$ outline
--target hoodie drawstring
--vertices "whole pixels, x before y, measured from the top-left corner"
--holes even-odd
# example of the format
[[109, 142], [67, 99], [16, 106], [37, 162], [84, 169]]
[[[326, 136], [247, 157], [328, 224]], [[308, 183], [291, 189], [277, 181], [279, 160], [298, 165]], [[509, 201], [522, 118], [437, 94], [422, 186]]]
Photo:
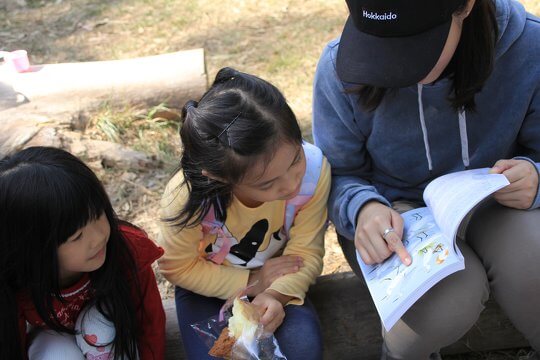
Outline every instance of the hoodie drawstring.
[[468, 140], [466, 120], [466, 112], [463, 106], [458, 112], [459, 121], [459, 125], [461, 145], [462, 159], [464, 165], [467, 170], [469, 166], [469, 155]]
[[423, 139], [425, 147], [425, 152], [428, 163], [428, 167], [430, 172], [431, 172], [433, 168], [432, 165], [432, 160], [431, 158], [429, 142], [427, 130], [425, 123], [424, 113], [423, 108], [422, 93], [423, 85], [421, 84], [417, 84], [418, 88], [418, 100], [419, 114], [421, 125], [423, 135]]
[[[469, 166], [469, 157], [468, 138], [466, 120], [466, 112], [463, 106], [458, 112], [459, 126], [460, 134], [461, 152], [462, 162], [467, 170]], [[430, 151], [429, 141], [427, 129], [425, 121], [423, 106], [422, 94], [423, 86], [422, 84], [417, 84], [418, 94], [418, 100], [419, 114], [425, 149], [425, 152], [428, 163], [428, 168], [430, 172], [433, 170], [432, 161]]]

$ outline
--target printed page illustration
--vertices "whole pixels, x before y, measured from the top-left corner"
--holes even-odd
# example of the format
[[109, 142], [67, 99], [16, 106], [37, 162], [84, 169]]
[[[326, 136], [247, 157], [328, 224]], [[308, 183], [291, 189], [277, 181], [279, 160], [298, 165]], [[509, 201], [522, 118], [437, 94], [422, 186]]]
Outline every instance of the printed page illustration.
[[460, 225], [473, 208], [494, 192], [509, 184], [505, 176], [500, 174], [489, 174], [489, 168], [463, 171], [445, 175], [432, 181], [424, 190], [424, 200], [428, 207], [415, 209], [402, 214], [404, 221], [403, 242], [412, 258], [412, 264], [408, 267], [402, 264], [398, 256], [394, 254], [380, 265], [365, 265], [357, 253], [357, 258], [370, 292], [385, 327], [388, 331], [406, 311], [430, 288], [445, 277], [465, 267], [462, 255], [455, 243], [456, 234]]
[[358, 259], [361, 268], [378, 311], [382, 319], [386, 329], [390, 329], [405, 312], [424, 292], [417, 289], [427, 289], [434, 284], [434, 278], [438, 281], [450, 273], [464, 268], [461, 253], [455, 250], [452, 242], [444, 236], [441, 232], [428, 208], [418, 208], [402, 214], [405, 220], [404, 234], [403, 241], [412, 257], [412, 264], [408, 267], [402, 264], [398, 256], [394, 255], [385, 262], [375, 265], [367, 265]]

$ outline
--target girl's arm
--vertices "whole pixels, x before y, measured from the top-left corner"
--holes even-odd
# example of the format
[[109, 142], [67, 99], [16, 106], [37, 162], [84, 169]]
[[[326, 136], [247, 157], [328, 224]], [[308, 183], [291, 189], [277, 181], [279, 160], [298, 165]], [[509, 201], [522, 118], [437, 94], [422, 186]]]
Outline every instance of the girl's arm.
[[[162, 274], [173, 284], [207, 297], [214, 297], [225, 299], [235, 295], [238, 289], [248, 286], [249, 270], [219, 265], [200, 257], [199, 247], [203, 234], [200, 226], [185, 228], [179, 232], [179, 228], [166, 221], [161, 221], [158, 241], [165, 250], [165, 254], [158, 262]], [[183, 177], [178, 172], [168, 184], [162, 200], [161, 218], [166, 219], [176, 216], [185, 198], [185, 188], [178, 189]]]
[[136, 275], [138, 281], [132, 281], [132, 290], [133, 298], [141, 300], [134, 304], [137, 312], [136, 318], [139, 322], [140, 333], [137, 340], [139, 356], [141, 360], [159, 360], [164, 359], [165, 353], [165, 314], [154, 272], [151, 264], [163, 255], [163, 249], [159, 248], [147, 235], [143, 230], [127, 224], [119, 226], [131, 250], [137, 269]]
[[303, 260], [303, 265], [297, 272], [283, 276], [274, 281], [269, 289], [276, 291], [282, 295], [293, 297], [289, 303], [296, 304], [302, 304], [306, 293], [309, 287], [316, 279], [321, 272], [323, 267], [324, 245], [324, 236], [326, 228], [327, 216], [326, 206], [330, 189], [330, 168], [329, 163], [324, 159], [319, 180], [313, 196], [309, 202], [298, 212], [290, 231], [290, 238], [284, 250], [283, 255], [291, 255], [300, 256]]
[[165, 315], [160, 294], [157, 285], [154, 273], [152, 267], [149, 265], [144, 268], [139, 270], [138, 275], [139, 279], [140, 291], [142, 298], [142, 305], [139, 310], [141, 313], [143, 322], [141, 328], [141, 333], [139, 337], [138, 344], [139, 355], [141, 360], [160, 360], [165, 358]]

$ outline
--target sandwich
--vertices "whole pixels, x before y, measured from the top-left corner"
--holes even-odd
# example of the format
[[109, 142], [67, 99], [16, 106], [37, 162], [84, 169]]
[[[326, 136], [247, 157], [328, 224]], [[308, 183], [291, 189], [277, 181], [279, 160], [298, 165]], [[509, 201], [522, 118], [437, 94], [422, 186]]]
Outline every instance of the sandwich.
[[235, 343], [241, 338], [244, 342], [249, 343], [255, 341], [259, 327], [260, 319], [260, 314], [256, 306], [246, 301], [237, 298], [234, 299], [232, 310], [233, 315], [228, 322], [228, 326], [223, 329], [218, 338], [214, 343], [213, 347], [209, 350], [209, 355], [216, 357], [227, 359], [231, 359], [232, 350]]

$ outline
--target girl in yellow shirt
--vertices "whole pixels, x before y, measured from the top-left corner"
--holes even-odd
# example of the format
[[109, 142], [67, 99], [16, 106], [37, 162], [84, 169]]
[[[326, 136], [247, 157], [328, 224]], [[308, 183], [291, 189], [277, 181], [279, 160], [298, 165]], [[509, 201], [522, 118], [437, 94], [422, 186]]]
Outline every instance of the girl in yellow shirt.
[[183, 124], [180, 133], [183, 150], [179, 170], [168, 183], [162, 201], [160, 244], [165, 248], [165, 254], [159, 263], [162, 274], [176, 286], [177, 315], [184, 346], [188, 359], [211, 359], [205, 346], [189, 325], [217, 314], [225, 299], [232, 296], [240, 289], [250, 285], [247, 294], [260, 309], [265, 331], [274, 333], [287, 359], [322, 359], [322, 342], [318, 320], [312, 305], [305, 298], [308, 288], [321, 272], [324, 252], [323, 240], [327, 216], [326, 207], [330, 184], [330, 168], [319, 149], [302, 141], [301, 132], [294, 114], [277, 88], [260, 78], [225, 67], [219, 71], [213, 84], [198, 102], [189, 101], [182, 111]]

